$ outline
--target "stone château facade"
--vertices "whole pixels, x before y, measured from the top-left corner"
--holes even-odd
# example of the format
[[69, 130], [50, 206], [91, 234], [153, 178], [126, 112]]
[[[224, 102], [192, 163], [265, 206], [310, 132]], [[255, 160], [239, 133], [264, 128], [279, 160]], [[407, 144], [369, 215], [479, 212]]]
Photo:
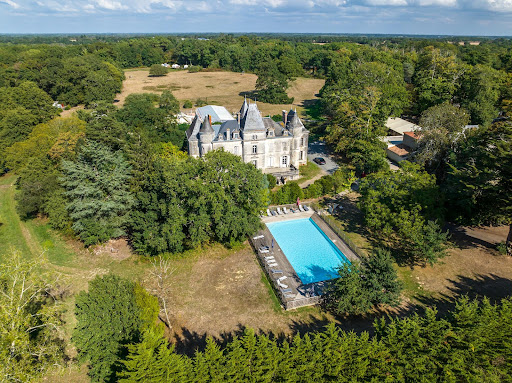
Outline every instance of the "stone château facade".
[[284, 182], [288, 180], [294, 180], [299, 178], [299, 166], [307, 163], [308, 138], [309, 132], [305, 128], [296, 111], [291, 110], [287, 113], [283, 110], [283, 120], [280, 124], [267, 117], [262, 117], [255, 103], [249, 103], [245, 100], [235, 119], [212, 125], [210, 116], [206, 116], [203, 120], [197, 113], [187, 133], [189, 156], [200, 157], [210, 151], [222, 148], [226, 151], [242, 157], [245, 162], [253, 164], [264, 173], [275, 175], [278, 182]]

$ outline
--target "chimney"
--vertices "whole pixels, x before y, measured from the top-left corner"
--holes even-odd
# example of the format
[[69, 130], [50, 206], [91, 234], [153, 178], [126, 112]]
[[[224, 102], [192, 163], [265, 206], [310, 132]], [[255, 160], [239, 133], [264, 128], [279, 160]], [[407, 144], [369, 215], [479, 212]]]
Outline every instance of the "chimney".
[[211, 115], [208, 115], [210, 126], [212, 124]]
[[241, 115], [239, 112], [237, 115], [237, 120], [239, 125], [240, 125], [240, 121]]
[[228, 128], [226, 128], [226, 140], [231, 140], [231, 136], [230, 129]]
[[284, 126], [286, 126], [287, 122], [287, 114], [286, 110], [282, 110], [282, 115]]

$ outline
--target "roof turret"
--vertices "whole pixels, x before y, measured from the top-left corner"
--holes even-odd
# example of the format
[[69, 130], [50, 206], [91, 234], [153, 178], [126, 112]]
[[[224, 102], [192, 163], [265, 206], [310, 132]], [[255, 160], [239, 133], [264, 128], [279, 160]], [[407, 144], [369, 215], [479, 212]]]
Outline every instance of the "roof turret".
[[200, 134], [214, 134], [215, 132], [211, 124], [210, 120], [210, 116], [208, 114], [204, 120], [204, 121], [199, 131]]
[[239, 114], [240, 112], [240, 119], [242, 119], [244, 118], [246, 113], [248, 109], [248, 104], [246, 99], [244, 96], [244, 101], [242, 105]]
[[288, 114], [288, 119], [287, 126], [288, 130], [291, 130], [300, 128], [300, 129], [304, 128], [304, 126], [299, 117], [297, 112], [293, 110], [289, 110], [291, 111]]
[[193, 120], [190, 126], [187, 130], [186, 133], [188, 140], [197, 140], [197, 134], [198, 134], [201, 127], [201, 121], [198, 115], [196, 115]]

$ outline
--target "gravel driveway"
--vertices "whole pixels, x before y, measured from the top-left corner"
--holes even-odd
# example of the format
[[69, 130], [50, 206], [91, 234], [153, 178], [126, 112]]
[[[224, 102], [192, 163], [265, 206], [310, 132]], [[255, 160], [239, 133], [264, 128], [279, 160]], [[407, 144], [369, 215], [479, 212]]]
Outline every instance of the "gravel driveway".
[[318, 157], [322, 157], [326, 161], [325, 165], [317, 165], [323, 170], [329, 174], [333, 174], [339, 166], [334, 160], [332, 156], [328, 152], [327, 147], [325, 143], [320, 141], [316, 141], [314, 142], [310, 142], [308, 148], [308, 160], [312, 162], [314, 158]]

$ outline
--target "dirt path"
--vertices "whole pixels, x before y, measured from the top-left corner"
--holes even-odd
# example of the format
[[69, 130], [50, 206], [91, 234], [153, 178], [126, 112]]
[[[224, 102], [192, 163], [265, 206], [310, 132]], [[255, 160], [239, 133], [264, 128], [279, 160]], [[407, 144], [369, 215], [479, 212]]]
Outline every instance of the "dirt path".
[[303, 182], [300, 184], [298, 185], [302, 188], [304, 188], [308, 186], [325, 175], [329, 175], [328, 174], [325, 170], [321, 169], [320, 168], [320, 173], [315, 176], [312, 178]]

